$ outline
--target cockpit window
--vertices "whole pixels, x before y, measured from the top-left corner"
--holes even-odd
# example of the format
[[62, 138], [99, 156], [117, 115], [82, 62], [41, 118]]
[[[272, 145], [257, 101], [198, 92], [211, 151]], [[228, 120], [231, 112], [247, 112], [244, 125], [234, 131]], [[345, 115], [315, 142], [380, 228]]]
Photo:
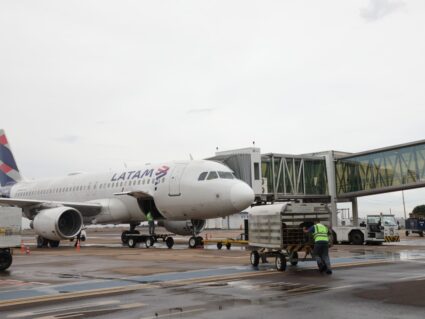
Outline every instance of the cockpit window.
[[208, 180], [217, 179], [218, 177], [218, 176], [217, 172], [213, 171], [211, 171], [208, 176], [207, 179]]
[[199, 181], [201, 181], [205, 179], [208, 173], [209, 172], [202, 172], [199, 177], [198, 180]]
[[227, 179], [233, 179], [234, 177], [232, 173], [231, 172], [227, 172], [219, 171], [218, 173], [220, 178]]

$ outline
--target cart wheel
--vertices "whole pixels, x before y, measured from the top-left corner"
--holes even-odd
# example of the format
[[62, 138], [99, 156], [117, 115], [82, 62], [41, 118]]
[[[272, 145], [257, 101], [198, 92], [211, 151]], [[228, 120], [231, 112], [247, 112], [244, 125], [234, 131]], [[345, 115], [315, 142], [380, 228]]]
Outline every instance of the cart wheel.
[[286, 259], [284, 255], [282, 254], [278, 254], [276, 257], [275, 261], [276, 269], [279, 271], [285, 271], [286, 269]]
[[152, 246], [153, 246], [154, 242], [152, 238], [153, 237], [148, 236], [150, 237], [147, 237], [145, 242], [146, 248], [148, 248]]
[[190, 237], [189, 242], [189, 248], [195, 248], [196, 246], [196, 238], [194, 237]]
[[217, 247], [220, 251], [222, 248], [222, 243], [220, 242], [217, 243]]
[[256, 251], [252, 251], [250, 255], [250, 261], [252, 266], [257, 267], [259, 264], [260, 257], [258, 252]]
[[227, 250], [230, 250], [231, 246], [231, 243], [227, 243], [226, 246]]
[[165, 242], [168, 248], [171, 249], [173, 247], [174, 243], [174, 239], [171, 237], [167, 237], [165, 240]]
[[123, 231], [121, 235], [121, 240], [123, 244], [127, 244], [128, 240], [128, 239], [127, 235], [131, 233], [130, 231], [126, 230], [127, 231]]
[[129, 238], [127, 243], [129, 248], [135, 248], [136, 244], [136, 240], [135, 242], [134, 238]]
[[12, 263], [12, 256], [10, 252], [6, 251], [0, 251], [0, 271], [7, 270], [5, 269], [9, 268]]
[[156, 241], [155, 237], [154, 236], [150, 236], [150, 244], [149, 242], [150, 246], [153, 246]]
[[290, 262], [292, 266], [296, 266], [298, 263], [298, 253], [296, 252], [292, 252], [292, 254], [290, 256]]

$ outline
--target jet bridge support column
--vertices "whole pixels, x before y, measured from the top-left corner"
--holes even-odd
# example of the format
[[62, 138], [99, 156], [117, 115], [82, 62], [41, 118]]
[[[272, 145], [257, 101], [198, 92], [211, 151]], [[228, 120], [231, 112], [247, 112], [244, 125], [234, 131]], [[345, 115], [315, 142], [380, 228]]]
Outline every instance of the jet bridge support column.
[[355, 197], [351, 199], [352, 206], [353, 222], [353, 226], [357, 226], [359, 225], [358, 220], [358, 204], [357, 197]]

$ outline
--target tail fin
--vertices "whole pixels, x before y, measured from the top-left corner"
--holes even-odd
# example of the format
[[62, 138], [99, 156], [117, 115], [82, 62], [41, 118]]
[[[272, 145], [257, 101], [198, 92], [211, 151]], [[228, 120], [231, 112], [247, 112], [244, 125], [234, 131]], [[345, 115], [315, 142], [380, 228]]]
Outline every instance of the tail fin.
[[3, 186], [10, 185], [14, 184], [22, 179], [17, 166], [9, 144], [6, 137], [4, 130], [0, 128], [0, 185]]

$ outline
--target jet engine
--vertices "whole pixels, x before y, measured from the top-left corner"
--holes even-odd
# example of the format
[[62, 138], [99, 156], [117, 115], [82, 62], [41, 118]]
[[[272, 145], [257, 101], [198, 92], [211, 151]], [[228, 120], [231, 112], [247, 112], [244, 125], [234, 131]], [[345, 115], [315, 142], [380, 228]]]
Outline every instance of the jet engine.
[[176, 221], [169, 221], [165, 220], [161, 222], [163, 223], [163, 225], [167, 230], [168, 231], [175, 234], [183, 236], [191, 236], [199, 234], [204, 229], [206, 222], [205, 220], [198, 220]]
[[74, 208], [66, 207], [56, 207], [42, 210], [36, 215], [33, 221], [33, 228], [36, 234], [50, 240], [57, 241], [64, 239], [70, 239], [75, 237], [81, 231], [83, 224], [83, 219], [81, 213]]

